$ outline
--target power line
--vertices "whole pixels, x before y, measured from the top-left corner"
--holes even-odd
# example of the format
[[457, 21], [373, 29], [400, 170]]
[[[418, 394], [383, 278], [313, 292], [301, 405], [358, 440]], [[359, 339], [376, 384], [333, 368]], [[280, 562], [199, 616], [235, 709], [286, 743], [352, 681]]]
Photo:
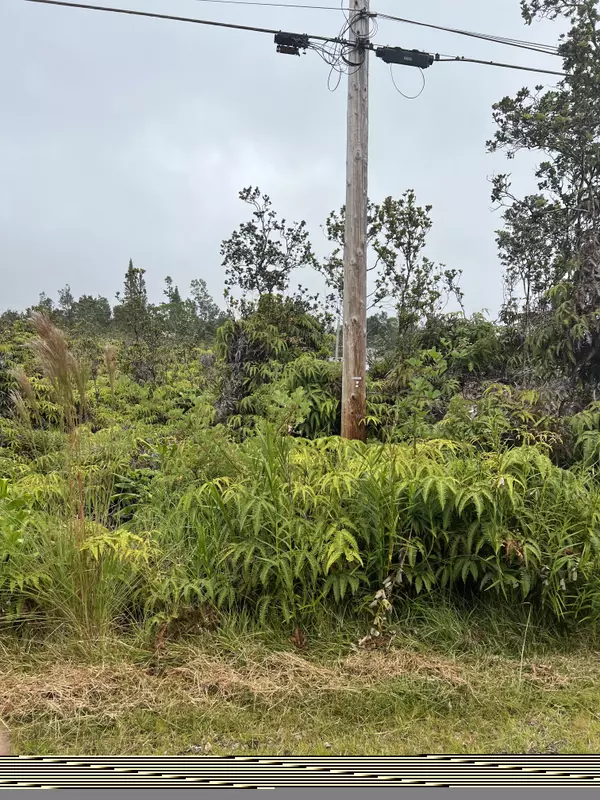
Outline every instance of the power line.
[[[344, 0], [340, 0], [340, 10], [344, 15], [345, 23], [339, 32], [336, 41], [324, 44], [310, 44], [311, 49], [317, 53], [330, 68], [327, 84], [330, 91], [335, 92], [339, 86], [343, 74], [347, 74], [360, 68], [364, 59], [364, 51], [360, 63], [351, 61], [348, 57], [354, 47], [345, 39], [351, 32], [352, 20], [347, 13], [348, 9], [344, 7]], [[378, 28], [375, 18], [369, 13], [368, 17], [369, 27], [367, 37], [369, 41], [376, 35]], [[332, 76], [337, 73], [337, 80], [332, 85]], [[373, 49], [369, 43], [369, 49]]]
[[559, 50], [555, 46], [497, 36], [437, 25], [394, 16], [378, 12], [377, 17], [384, 19], [426, 28], [438, 30], [468, 37], [480, 39], [496, 43], [519, 48], [526, 49], [545, 54], [559, 56]]
[[[65, 0], [25, 0], [29, 2], [71, 8], [86, 9], [133, 16], [178, 21], [220, 28], [247, 31], [275, 35], [281, 34], [280, 30], [210, 20], [152, 13], [120, 8], [108, 7], [69, 2]], [[435, 56], [435, 61], [454, 62], [464, 62], [537, 73], [555, 75], [561, 77], [566, 77], [565, 73], [558, 72], [531, 67], [474, 59], [458, 56]], [[334, 48], [334, 52], [327, 53], [337, 70], [342, 60], [346, 67], [356, 67], [361, 66], [348, 61], [345, 55], [346, 48], [350, 46], [350, 42], [340, 37], [328, 37], [312, 34], [303, 38], [342, 46], [340, 49]], [[323, 48], [316, 48], [319, 53], [323, 58]], [[370, 42], [369, 49], [375, 49], [374, 45]], [[344, 26], [342, 30], [346, 31], [348, 26]]]
[[441, 57], [436, 56], [435, 60], [438, 62], [460, 62], [471, 63], [509, 69], [545, 74], [558, 76], [561, 77], [567, 77], [566, 73], [525, 66], [489, 61], [467, 58], [463, 56], [455, 56], [457, 57], [447, 56]]
[[266, 2], [260, 0], [195, 0], [195, 2], [213, 3], [227, 5], [270, 7], [281, 8], [300, 9], [323, 10], [340, 12], [338, 11], [342, 10], [346, 11], [350, 9], [344, 8], [340, 9], [340, 6], [330, 6], [314, 5], [294, 3]]
[[[68, 2], [64, 0], [25, 0], [28, 2], [57, 6], [90, 10], [94, 10], [141, 17], [145, 17], [198, 24], [222, 28], [255, 32], [275, 35], [281, 32], [280, 30], [200, 19], [138, 11], [127, 9], [99, 6]], [[320, 41], [327, 42], [337, 42], [335, 38], [316, 35], [310, 35], [310, 38]]]
[[[408, 19], [382, 13], [374, 13], [371, 15], [374, 19], [379, 18], [434, 29], [513, 47], [530, 50], [550, 55], [560, 55], [556, 46], [503, 37], [436, 25]], [[333, 6], [314, 5], [298, 3], [269, 2], [265, 0], [193, 0], [199, 2], [227, 5], [283, 8], [337, 11], [350, 11], [343, 6], [343, 0], [341, 7]]]

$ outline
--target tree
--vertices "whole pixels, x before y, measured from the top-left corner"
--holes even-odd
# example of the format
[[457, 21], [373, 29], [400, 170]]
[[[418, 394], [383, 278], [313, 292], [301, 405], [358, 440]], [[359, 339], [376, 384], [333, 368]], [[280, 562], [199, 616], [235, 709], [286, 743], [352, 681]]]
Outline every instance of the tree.
[[[114, 308], [114, 319], [125, 340], [125, 348], [121, 351], [126, 365], [137, 382], [156, 382], [159, 363], [159, 352], [163, 334], [164, 322], [157, 310], [148, 304], [146, 284], [144, 278], [145, 270], [133, 266], [131, 259], [125, 276], [122, 302]], [[117, 292], [117, 299], [121, 301], [121, 296]]]
[[164, 291], [164, 294], [170, 304], [178, 304], [182, 302], [182, 299], [178, 287], [174, 285], [171, 277], [167, 276], [165, 279], [165, 283], [166, 287]]
[[142, 341], [144, 329], [148, 322], [149, 315], [146, 282], [144, 278], [145, 270], [134, 267], [132, 260], [130, 259], [124, 282], [123, 297], [118, 292], [116, 297], [120, 304], [114, 308], [115, 321], [124, 334], [136, 342]]
[[225, 314], [218, 307], [208, 292], [205, 281], [201, 279], [192, 280], [190, 289], [191, 297], [183, 299], [177, 286], [174, 285], [171, 277], [166, 277], [165, 282], [166, 286], [164, 293], [168, 301], [159, 305], [157, 310], [163, 320], [166, 332], [171, 336], [175, 344], [183, 346], [185, 353], [192, 347], [213, 338], [218, 327], [225, 318]]
[[[427, 236], [433, 226], [430, 216], [431, 206], [422, 207], [417, 205], [415, 191], [409, 190], [398, 200], [388, 196], [380, 205], [369, 202], [367, 236], [370, 258], [368, 273], [370, 279], [369, 310], [380, 309], [388, 302], [396, 306], [397, 331], [399, 341], [426, 319], [441, 310], [452, 294], [462, 304], [462, 294], [458, 286], [459, 272], [434, 263], [423, 255]], [[329, 300], [341, 310], [343, 291], [343, 253], [345, 230], [345, 206], [338, 212], [332, 212], [326, 221], [326, 235], [337, 247], [320, 268], [330, 292]]]
[[397, 320], [393, 317], [388, 316], [385, 312], [381, 311], [371, 315], [367, 319], [368, 360], [370, 364], [383, 358], [394, 351], [397, 344], [398, 326]]
[[497, 232], [497, 244], [504, 275], [506, 294], [500, 318], [511, 326], [521, 322], [523, 334], [526, 338], [530, 331], [532, 315], [544, 305], [544, 297], [558, 277], [556, 270], [556, 221], [547, 199], [542, 195], [528, 195], [521, 202], [515, 199], [504, 215], [505, 228]]
[[25, 318], [25, 315], [23, 313], [10, 309], [9, 309], [0, 314], [0, 331], [5, 330], [10, 330], [15, 324], [18, 321]]
[[98, 335], [102, 333], [106, 333], [110, 327], [112, 316], [111, 308], [107, 298], [100, 296], [94, 297], [90, 295], [82, 295], [78, 300], [73, 303], [72, 311], [73, 315], [73, 322], [76, 329], [91, 335]]
[[216, 405], [216, 421], [222, 423], [242, 411], [242, 402], [261, 387], [279, 377], [282, 365], [290, 363], [303, 354], [312, 353], [323, 357], [327, 351], [327, 341], [319, 321], [310, 314], [305, 302], [294, 297], [283, 297], [279, 294], [265, 294], [260, 297], [254, 312], [238, 320], [229, 318], [217, 332], [217, 351], [223, 360], [218, 401]]
[[55, 308], [53, 300], [44, 293], [46, 292], [41, 292], [39, 295], [38, 303], [27, 310], [27, 317], [33, 312], [37, 312], [45, 315], [50, 318], [54, 315]]
[[58, 294], [59, 299], [58, 304], [60, 311], [60, 315], [62, 322], [68, 326], [72, 325], [74, 316], [73, 311], [74, 303], [75, 301], [69, 285], [67, 284]]
[[239, 192], [239, 198], [253, 208], [251, 220], [242, 224], [220, 247], [226, 274], [224, 295], [231, 308], [239, 308], [243, 315], [249, 313], [253, 305], [246, 296], [239, 300], [233, 297], [233, 291], [238, 288], [246, 295], [284, 294], [289, 286], [291, 273], [296, 269], [307, 266], [313, 266], [315, 262], [305, 221], [288, 225], [285, 219], [280, 219], [273, 209], [269, 196], [261, 193], [258, 188], [248, 187]]
[[226, 315], [214, 301], [207, 289], [207, 285], [205, 280], [198, 278], [192, 280], [190, 286], [191, 299], [194, 305], [195, 313], [197, 318], [200, 338], [212, 338], [220, 324], [226, 319]]
[[516, 218], [528, 254], [526, 268], [537, 268], [530, 258], [536, 247], [541, 215], [546, 214], [542, 227], [546, 243], [541, 255], [543, 272], [554, 284], [546, 295], [550, 310], [541, 316], [533, 335], [539, 353], [568, 369], [577, 380], [597, 380], [600, 349], [600, 320], [596, 311], [600, 305], [600, 98], [599, 17], [597, 0], [521, 0], [522, 15], [528, 24], [540, 17], [564, 17], [571, 25], [569, 32], [561, 37], [560, 51], [566, 76], [554, 89], [545, 91], [542, 86], [521, 89], [514, 98], [506, 97], [493, 107], [497, 132], [488, 145], [490, 151], [504, 151], [510, 160], [523, 150], [538, 152], [543, 159], [536, 170], [539, 193], [534, 204], [529, 198], [521, 202], [511, 194], [509, 175], [499, 175], [494, 180], [493, 199], [506, 206], [505, 218], [509, 234]]
[[[499, 243], [509, 242], [517, 219], [523, 249], [528, 254], [523, 264], [536, 280], [541, 271], [545, 281], [553, 284], [545, 295], [547, 311], [540, 316], [531, 337], [537, 354], [550, 365], [555, 364], [567, 370], [575, 381], [597, 381], [600, 377], [600, 320], [597, 311], [600, 306], [600, 101], [599, 17], [597, 0], [521, 0], [522, 16], [528, 24], [540, 17], [564, 17], [571, 25], [569, 32], [561, 37], [560, 51], [566, 76], [554, 89], [546, 91], [539, 85], [533, 91], [522, 88], [514, 98], [506, 97], [493, 107], [497, 132], [488, 145], [490, 151], [504, 151], [510, 160], [523, 150], [538, 152], [543, 158], [536, 171], [539, 192], [534, 203], [530, 197], [520, 201], [511, 194], [509, 175], [498, 175], [494, 181], [493, 198], [504, 205], [508, 237]], [[543, 245], [537, 265], [531, 256], [540, 244], [542, 230]], [[515, 259], [515, 254], [504, 248], [508, 258]]]
[[99, 296], [95, 298], [89, 295], [82, 295], [78, 300], [72, 302], [70, 311], [71, 321], [71, 327], [76, 336], [75, 349], [81, 365], [88, 370], [94, 384], [97, 399], [98, 395], [97, 379], [102, 350], [99, 337], [110, 330], [112, 313], [110, 305], [107, 298]]
[[165, 287], [164, 294], [168, 301], [159, 306], [159, 311], [163, 318], [167, 332], [174, 338], [176, 342], [188, 347], [193, 344], [196, 332], [196, 321], [195, 310], [192, 302], [182, 300], [178, 287], [174, 285], [171, 276], [166, 276], [165, 281]]

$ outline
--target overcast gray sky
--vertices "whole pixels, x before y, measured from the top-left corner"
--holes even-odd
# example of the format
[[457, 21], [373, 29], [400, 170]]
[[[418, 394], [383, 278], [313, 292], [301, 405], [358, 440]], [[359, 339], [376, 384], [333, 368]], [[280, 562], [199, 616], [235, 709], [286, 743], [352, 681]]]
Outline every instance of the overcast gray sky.
[[[277, 54], [271, 36], [90, 11], [50, 7], [17, 0], [0, 0], [0, 310], [31, 305], [42, 290], [53, 296], [67, 282], [75, 295], [100, 293], [113, 300], [130, 257], [146, 270], [150, 298], [158, 302], [168, 273], [185, 293], [192, 278], [202, 277], [220, 302], [223, 286], [219, 244], [248, 214], [236, 195], [244, 185], [258, 185], [288, 219], [307, 219], [317, 252], [326, 252], [321, 226], [328, 212], [345, 202], [345, 80], [334, 95], [327, 88], [328, 67], [312, 52], [298, 59]], [[466, 64], [436, 64], [426, 72], [427, 86], [419, 100], [407, 101], [396, 92], [385, 63], [371, 59], [370, 198], [375, 201], [413, 187], [421, 204], [433, 204], [433, 225], [427, 255], [462, 271], [467, 309], [497, 311], [502, 295], [494, 232], [501, 220], [491, 209], [489, 175], [509, 169], [521, 191], [533, 188], [533, 161], [528, 157], [507, 165], [502, 157], [487, 155], [484, 143], [492, 134], [491, 104], [523, 86], [545, 81], [540, 76]], [[527, 28], [521, 21], [518, 0], [372, 0], [373, 10], [455, 27], [556, 44], [557, 28], [549, 22]], [[98, 4], [335, 36], [343, 21], [341, 12], [217, 5], [196, 0], [105, 0]], [[377, 43], [560, 69], [559, 59], [381, 20]], [[419, 71], [398, 67], [395, 71], [397, 85], [409, 95], [421, 88]], [[311, 0], [313, 4], [332, 5], [331, 0]]]

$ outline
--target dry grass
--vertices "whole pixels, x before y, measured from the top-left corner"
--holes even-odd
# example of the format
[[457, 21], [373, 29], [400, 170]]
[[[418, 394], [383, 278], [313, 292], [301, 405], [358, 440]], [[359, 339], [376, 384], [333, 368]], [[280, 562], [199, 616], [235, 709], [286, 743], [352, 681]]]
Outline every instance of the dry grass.
[[11, 755], [11, 747], [9, 731], [0, 725], [0, 756], [4, 756]]
[[520, 658], [477, 652], [455, 654], [439, 649], [408, 645], [370, 650], [354, 650], [328, 643], [320, 649], [316, 642], [301, 651], [264, 642], [251, 635], [225, 638], [216, 633], [192, 640], [167, 643], [158, 660], [124, 642], [99, 642], [93, 651], [85, 642], [62, 642], [24, 647], [0, 638], [0, 719], [10, 727], [16, 752], [82, 754], [141, 753], [145, 754], [194, 752], [266, 754], [410, 754], [426, 752], [596, 752], [600, 746], [599, 690], [597, 685], [600, 657], [594, 650], [582, 648]]
[[289, 699], [326, 693], [360, 693], [366, 688], [376, 687], [401, 676], [422, 677], [448, 683], [454, 686], [468, 683], [468, 679], [454, 663], [397, 651], [389, 653], [356, 653], [342, 660], [335, 666], [321, 665], [292, 652], [272, 653], [262, 659], [237, 668], [224, 660], [204, 653], [197, 653], [187, 662], [179, 666], [160, 669], [135, 666], [125, 662], [107, 665], [54, 664], [38, 672], [24, 673], [17, 669], [0, 668], [0, 716], [9, 719], [25, 719], [37, 715], [49, 715], [67, 718], [75, 714], [93, 713], [109, 719], [118, 717], [128, 710], [150, 710], [164, 704], [199, 706], [216, 699], [255, 698], [267, 702], [283, 697]]
[[[289, 700], [335, 693], [358, 695], [369, 689], [384, 688], [401, 677], [414, 682], [430, 682], [451, 688], [466, 687], [476, 695], [479, 689], [485, 692], [489, 687], [490, 677], [501, 685], [514, 684], [519, 672], [520, 662], [498, 658], [457, 660], [399, 649], [387, 651], [356, 652], [327, 664], [319, 663], [293, 652], [271, 652], [240, 666], [207, 653], [190, 651], [188, 660], [178, 666], [154, 667], [138, 666], [124, 661], [102, 665], [55, 663], [35, 670], [3, 665], [0, 669], [0, 718], [18, 721], [42, 715], [65, 718], [83, 713], [114, 719], [131, 710], [151, 710], [163, 705], [185, 705], [193, 707], [220, 700], [254, 698], [266, 703], [283, 698]], [[600, 663], [587, 659], [559, 658], [552, 665], [532, 661], [523, 665], [522, 682], [550, 692], [594, 679]]]

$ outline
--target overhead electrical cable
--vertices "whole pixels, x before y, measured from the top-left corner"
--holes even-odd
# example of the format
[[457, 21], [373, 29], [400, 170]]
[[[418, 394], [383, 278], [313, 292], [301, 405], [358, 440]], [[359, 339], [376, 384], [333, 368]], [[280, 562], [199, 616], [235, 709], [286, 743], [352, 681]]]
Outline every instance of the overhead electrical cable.
[[[322, 10], [333, 11], [340, 12], [340, 6], [332, 6], [314, 5], [297, 3], [267, 2], [263, 0], [193, 0], [196, 2], [213, 3], [227, 5], [247, 6], [270, 7], [280, 8], [299, 9]], [[343, 11], [349, 11], [349, 8], [344, 8]]]
[[[131, 16], [177, 21], [208, 26], [217, 28], [237, 30], [282, 36], [281, 30], [226, 22], [170, 15], [120, 8], [70, 2], [66, 0], [24, 0], [28, 2], [61, 7], [92, 10]], [[314, 34], [288, 35], [295, 39], [294, 49], [314, 49], [333, 69], [345, 71], [349, 68], [358, 68], [360, 64], [349, 61], [347, 54], [355, 47], [352, 42], [343, 38], [351, 26], [347, 22], [338, 37], [328, 37]], [[565, 77], [565, 73], [525, 66], [488, 61], [457, 56], [444, 56], [436, 55], [430, 57], [433, 62], [463, 62]], [[368, 48], [372, 50], [378, 50], [373, 43], [369, 41]], [[314, 45], [308, 40], [325, 43], [324, 46]], [[302, 39], [301, 45], [296, 43]]]
[[446, 32], [487, 41], [499, 44], [530, 50], [544, 54], [559, 56], [559, 49], [555, 46], [544, 44], [481, 33], [427, 23], [382, 13], [378, 13], [377, 17], [388, 20]]
[[[362, 66], [362, 61], [351, 61], [348, 57], [354, 48], [353, 44], [345, 38], [352, 30], [353, 22], [358, 20], [362, 14], [358, 14], [354, 20], [347, 13], [348, 9], [344, 6], [344, 0], [340, 0], [340, 6], [339, 10], [343, 13], [345, 21], [334, 42], [325, 44], [311, 44], [311, 49], [315, 51], [330, 68], [327, 84], [330, 91], [335, 92], [339, 86], [343, 74], [349, 74]], [[376, 19], [369, 14], [370, 27], [366, 39], [369, 43], [365, 45], [368, 49], [373, 49], [370, 40], [377, 34], [378, 26]], [[333, 73], [337, 74], [337, 80], [332, 83]]]
[[[456, 28], [437, 25], [378, 12], [373, 12], [369, 15], [375, 20], [379, 18], [442, 31], [518, 48], [527, 49], [549, 55], [559, 55], [558, 48], [554, 46], [471, 31]], [[337, 6], [317, 5], [298, 3], [288, 3], [263, 0], [193, 0], [197, 2], [230, 5], [267, 7], [282, 8], [338, 11], [349, 12], [349, 8], [343, 6], [343, 0], [341, 8]]]
[[436, 62], [444, 62], [449, 63], [456, 62], [477, 64], [496, 67], [544, 74], [553, 75], [561, 77], [567, 77], [566, 73], [519, 65], [468, 58], [463, 56], [436, 56]]
[[[127, 9], [68, 2], [64, 0], [24, 0], [27, 2], [72, 8], [94, 10], [141, 17], [145, 17], [198, 24], [221, 28], [247, 31], [275, 35], [281, 32], [280, 30], [216, 21], [139, 11]], [[324, 42], [336, 42], [335, 37], [327, 37], [311, 34], [309, 38]]]

